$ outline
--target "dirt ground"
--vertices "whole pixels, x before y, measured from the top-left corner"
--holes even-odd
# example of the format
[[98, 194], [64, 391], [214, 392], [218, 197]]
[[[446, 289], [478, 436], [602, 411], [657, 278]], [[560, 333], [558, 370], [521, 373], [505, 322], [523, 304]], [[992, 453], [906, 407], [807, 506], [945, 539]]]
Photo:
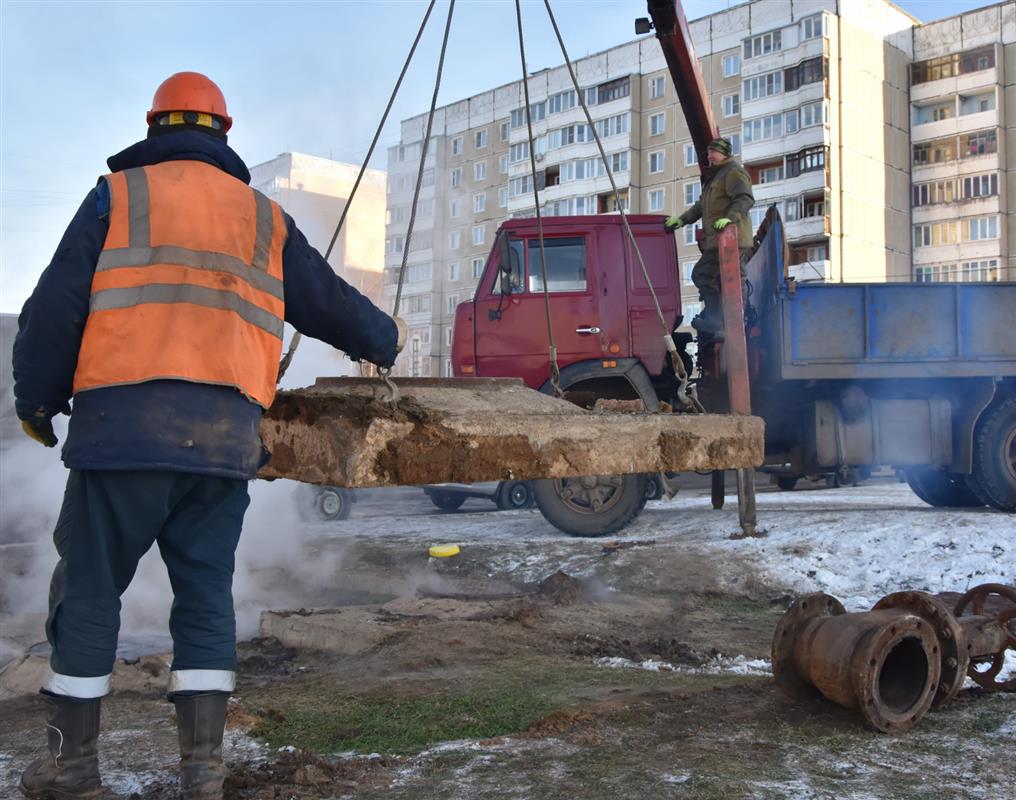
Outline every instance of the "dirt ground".
[[[331, 652], [290, 646], [276, 638], [260, 638], [240, 644], [239, 683], [227, 733], [226, 756], [232, 771], [227, 787], [229, 799], [378, 798], [696, 798], [1016, 798], [1016, 697], [967, 689], [908, 733], [894, 737], [873, 733], [851, 712], [826, 702], [796, 702], [783, 697], [765, 668], [774, 627], [793, 597], [784, 589], [755, 578], [751, 559], [728, 555], [724, 562], [691, 544], [654, 539], [647, 528], [617, 540], [479, 541], [450, 563], [428, 561], [417, 536], [357, 537], [355, 518], [344, 524], [345, 536], [315, 538], [311, 557], [341, 546], [343, 555], [332, 586], [308, 588], [305, 607], [337, 609], [356, 635], [337, 636]], [[105, 702], [101, 755], [108, 798], [174, 798], [175, 730], [169, 704], [154, 690], [115, 693]], [[0, 795], [14, 797], [17, 774], [43, 742], [37, 697], [21, 697], [0, 703]], [[485, 515], [489, 525], [527, 511]], [[299, 622], [314, 622], [316, 611], [297, 611]], [[296, 574], [279, 573], [279, 581], [300, 581]]]

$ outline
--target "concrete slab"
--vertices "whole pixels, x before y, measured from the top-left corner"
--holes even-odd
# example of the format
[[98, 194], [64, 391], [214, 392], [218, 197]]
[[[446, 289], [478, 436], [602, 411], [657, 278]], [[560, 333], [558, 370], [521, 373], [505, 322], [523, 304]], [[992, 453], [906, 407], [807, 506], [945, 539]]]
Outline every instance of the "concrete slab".
[[758, 417], [719, 415], [606, 413], [587, 410], [527, 388], [520, 381], [508, 379], [399, 379], [402, 400], [396, 407], [385, 402], [382, 384], [376, 379], [320, 379], [314, 387], [280, 393], [261, 423], [261, 436], [273, 456], [259, 476], [347, 487], [371, 487], [658, 472], [723, 470], [762, 465], [764, 424]]

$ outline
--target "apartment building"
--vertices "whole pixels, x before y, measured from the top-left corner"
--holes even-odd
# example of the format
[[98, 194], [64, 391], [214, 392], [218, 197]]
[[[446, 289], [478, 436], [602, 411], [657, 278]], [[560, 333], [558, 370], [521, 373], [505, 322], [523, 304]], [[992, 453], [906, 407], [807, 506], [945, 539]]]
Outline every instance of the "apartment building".
[[[348, 199], [359, 170], [358, 166], [300, 153], [284, 153], [271, 160], [251, 167], [251, 185], [282, 206], [293, 218], [312, 246], [324, 255]], [[386, 198], [386, 179], [383, 170], [368, 169], [357, 191], [356, 198], [328, 260], [335, 272], [379, 305], [383, 303], [383, 277]]]
[[914, 280], [922, 281], [983, 281], [1016, 280], [1016, 255], [1009, 255], [1009, 243], [1016, 234], [1016, 220], [1007, 200], [1016, 189], [1016, 172], [1008, 166], [1007, 152], [1016, 152], [1016, 123], [1007, 123], [1006, 105], [1016, 103], [1016, 77], [1007, 77], [1016, 73], [1016, 3], [1006, 2], [925, 25], [914, 30], [914, 60], [910, 68], [911, 136]]
[[[887, 0], [755, 0], [691, 22], [691, 33], [721, 133], [729, 138], [755, 184], [754, 224], [775, 204], [785, 222], [790, 251], [790, 273], [799, 280], [858, 281], [942, 279], [949, 264], [956, 275], [992, 275], [990, 261], [1006, 251], [1001, 232], [987, 245], [991, 233], [1002, 228], [1004, 157], [1003, 39], [1012, 26], [1014, 1], [926, 27]], [[400, 144], [389, 151], [385, 292], [391, 298], [404, 257], [407, 263], [402, 310], [411, 328], [410, 347], [396, 371], [412, 375], [450, 375], [451, 328], [455, 304], [471, 297], [500, 221], [536, 213], [521, 80], [437, 109], [422, 183], [416, 228], [406, 256], [405, 233], [427, 115], [403, 121]], [[579, 83], [625, 206], [632, 213], [676, 214], [698, 199], [700, 186], [697, 157], [657, 40], [652, 35], [574, 62]], [[617, 212], [606, 171], [566, 69], [562, 66], [532, 74], [529, 84], [541, 209], [545, 216]], [[944, 138], [953, 125], [955, 149], [995, 147], [994, 159], [981, 157], [979, 176], [993, 168], [997, 176], [973, 187], [975, 158], [942, 160], [925, 170], [924, 184], [949, 178], [937, 171], [953, 169], [954, 193], [966, 191], [965, 177], [978, 200], [967, 203], [967, 237], [979, 236], [977, 267], [963, 266], [954, 241], [962, 236], [953, 205], [928, 203], [912, 209], [911, 161], [920, 157], [910, 141], [911, 130], [933, 141]], [[912, 84], [921, 64], [946, 55], [978, 50], [993, 23], [996, 49], [992, 66]], [[685, 325], [701, 309], [689, 276], [698, 254], [693, 226], [677, 233]], [[946, 95], [951, 85], [955, 117], [915, 122]], [[929, 221], [928, 245], [918, 242], [917, 214], [946, 214]], [[994, 120], [995, 135], [972, 143], [959, 137], [991, 127], [988, 116]], [[988, 86], [994, 86], [994, 106], [979, 110]], [[951, 214], [957, 231], [950, 235], [941, 225]]]

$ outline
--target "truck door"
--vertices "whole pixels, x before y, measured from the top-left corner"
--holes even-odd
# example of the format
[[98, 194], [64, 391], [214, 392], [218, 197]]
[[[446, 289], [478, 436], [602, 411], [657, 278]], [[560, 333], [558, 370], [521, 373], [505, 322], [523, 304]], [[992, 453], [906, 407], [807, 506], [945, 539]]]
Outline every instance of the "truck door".
[[[666, 349], [659, 319], [650, 289], [636, 254], [629, 242], [627, 249], [628, 269], [628, 303], [630, 319], [632, 355], [640, 360], [650, 373], [657, 376], [664, 369], [666, 361]], [[635, 228], [636, 238], [650, 281], [669, 329], [673, 329], [680, 305], [677, 256], [672, 234], [664, 231], [661, 224], [658, 231], [649, 231], [643, 228]]]
[[[485, 282], [478, 287], [475, 322], [476, 374], [483, 377], [520, 376], [531, 388], [540, 388], [550, 376], [546, 313], [538, 236], [528, 238], [511, 238], [509, 248], [495, 247], [495, 252], [512, 253], [510, 280], [499, 279], [508, 271], [489, 270]], [[596, 277], [587, 235], [546, 235], [544, 239], [547, 279], [550, 298], [552, 328], [561, 368], [578, 361], [601, 358], [603, 348], [596, 289]]]

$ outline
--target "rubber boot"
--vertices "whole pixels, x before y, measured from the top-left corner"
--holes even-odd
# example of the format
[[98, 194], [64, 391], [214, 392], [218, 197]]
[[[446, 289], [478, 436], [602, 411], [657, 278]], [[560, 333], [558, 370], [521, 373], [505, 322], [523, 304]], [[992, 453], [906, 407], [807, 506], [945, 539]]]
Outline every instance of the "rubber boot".
[[702, 293], [704, 305], [703, 311], [691, 321], [691, 326], [706, 338], [718, 338], [723, 329], [723, 318], [719, 295]]
[[176, 709], [181, 759], [181, 789], [183, 800], [219, 800], [223, 797], [222, 789], [226, 771], [222, 758], [222, 744], [229, 694], [225, 692], [209, 692], [196, 694], [175, 694], [171, 697]]
[[98, 798], [102, 793], [97, 754], [97, 740], [99, 731], [101, 698], [81, 699], [43, 693], [46, 703], [48, 754], [30, 763], [21, 777], [20, 786], [22, 794], [34, 800], [77, 800], [83, 798]]

